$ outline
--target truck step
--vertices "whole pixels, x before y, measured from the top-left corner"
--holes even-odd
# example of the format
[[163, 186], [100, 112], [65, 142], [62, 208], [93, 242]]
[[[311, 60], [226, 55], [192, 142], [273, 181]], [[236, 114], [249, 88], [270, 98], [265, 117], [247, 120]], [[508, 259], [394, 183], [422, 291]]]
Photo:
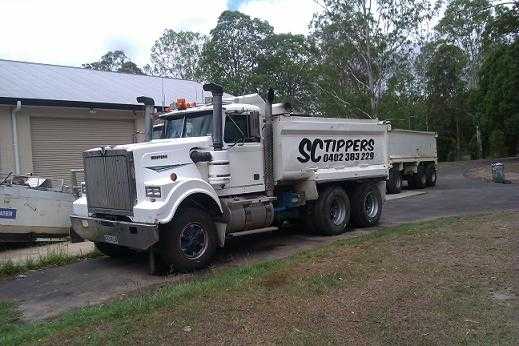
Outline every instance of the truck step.
[[256, 229], [238, 232], [228, 234], [227, 236], [230, 237], [235, 237], [248, 235], [255, 234], [271, 232], [278, 230], [280, 228], [273, 226], [269, 227], [267, 227]]

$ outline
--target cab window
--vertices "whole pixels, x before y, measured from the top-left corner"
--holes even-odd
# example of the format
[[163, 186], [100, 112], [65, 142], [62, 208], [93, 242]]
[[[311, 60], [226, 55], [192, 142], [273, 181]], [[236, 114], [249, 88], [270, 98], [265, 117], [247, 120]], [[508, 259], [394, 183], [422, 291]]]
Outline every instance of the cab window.
[[227, 114], [225, 120], [224, 142], [229, 143], [257, 142], [259, 142], [259, 138], [255, 137], [251, 134], [250, 122], [249, 119], [250, 114]]

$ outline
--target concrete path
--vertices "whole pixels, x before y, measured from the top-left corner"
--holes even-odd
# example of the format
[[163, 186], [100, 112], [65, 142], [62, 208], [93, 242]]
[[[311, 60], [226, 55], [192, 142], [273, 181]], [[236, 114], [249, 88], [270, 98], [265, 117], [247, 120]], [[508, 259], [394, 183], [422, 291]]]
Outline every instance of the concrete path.
[[[130, 294], [134, 294], [144, 290], [148, 291], [160, 285], [186, 279], [190, 275], [170, 275], [165, 277], [149, 276], [146, 257], [137, 257], [124, 260], [116, 260], [104, 257], [80, 262], [61, 267], [51, 268], [30, 273], [23, 278], [0, 281], [0, 300], [16, 301], [25, 319], [34, 320], [49, 318], [71, 309], [103, 302]], [[469, 168], [484, 164], [485, 161], [440, 165], [438, 185], [434, 188], [425, 190], [426, 194], [406, 198], [390, 200], [385, 204], [381, 223], [382, 227], [445, 216], [474, 214], [488, 211], [519, 210], [519, 184], [506, 185], [489, 183], [464, 177], [463, 173]], [[215, 267], [230, 266], [239, 266], [267, 259], [283, 258], [302, 250], [318, 247], [340, 238], [355, 237], [378, 229], [355, 230], [336, 237], [317, 237], [290, 230], [264, 234], [246, 236], [230, 240], [224, 249], [218, 252]]]
[[408, 191], [403, 191], [397, 194], [386, 194], [385, 200], [388, 201], [405, 198], [422, 195], [427, 193], [427, 191], [425, 190], [406, 190]]
[[30, 260], [32, 261], [36, 261], [52, 254], [63, 254], [73, 256], [83, 256], [93, 252], [95, 249], [93, 242], [72, 243], [66, 242], [59, 242], [61, 243], [56, 243], [37, 246], [26, 247], [22, 247], [14, 249], [5, 250], [0, 252], [0, 265], [9, 262], [16, 264], [22, 264]]

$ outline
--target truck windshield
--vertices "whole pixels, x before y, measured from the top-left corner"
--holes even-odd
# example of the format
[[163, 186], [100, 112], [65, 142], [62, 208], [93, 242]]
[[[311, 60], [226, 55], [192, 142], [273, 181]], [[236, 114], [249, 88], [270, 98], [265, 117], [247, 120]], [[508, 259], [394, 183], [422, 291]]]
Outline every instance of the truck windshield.
[[188, 114], [178, 117], [167, 118], [165, 122], [165, 138], [199, 137], [204, 136], [210, 136], [212, 133], [212, 111], [193, 114]]

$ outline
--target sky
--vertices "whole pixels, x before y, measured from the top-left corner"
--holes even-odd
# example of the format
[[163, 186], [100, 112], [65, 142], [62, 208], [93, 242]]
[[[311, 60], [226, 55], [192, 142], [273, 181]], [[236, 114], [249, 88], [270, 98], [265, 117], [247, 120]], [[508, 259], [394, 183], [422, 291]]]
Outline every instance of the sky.
[[214, 27], [221, 12], [227, 9], [238, 10], [251, 16], [267, 20], [273, 26], [276, 33], [306, 34], [313, 15], [319, 8], [314, 0], [149, 0], [143, 1], [129, 0], [0, 0], [0, 59], [6, 59], [72, 66], [79, 66], [84, 63], [96, 61], [109, 50], [124, 50], [131, 59], [141, 66], [149, 62], [150, 48], [165, 29], [194, 31], [206, 34]]

